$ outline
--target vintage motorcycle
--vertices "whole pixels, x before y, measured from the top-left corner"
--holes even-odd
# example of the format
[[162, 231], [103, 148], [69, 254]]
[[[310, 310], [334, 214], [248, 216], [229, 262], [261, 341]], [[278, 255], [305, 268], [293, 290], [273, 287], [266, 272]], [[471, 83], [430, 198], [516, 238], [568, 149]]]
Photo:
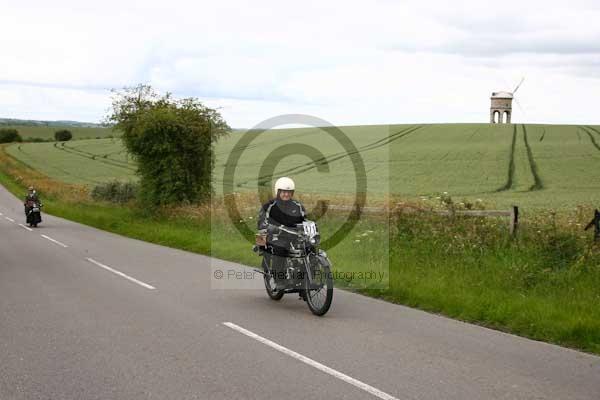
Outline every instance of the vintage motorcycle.
[[31, 200], [26, 202], [26, 223], [31, 227], [37, 227], [38, 224], [42, 222], [41, 215], [41, 210], [42, 204]]
[[[256, 243], [253, 250], [263, 257], [262, 271], [256, 270], [263, 274], [265, 287], [269, 297], [274, 300], [280, 300], [287, 293], [299, 293], [300, 297], [307, 302], [309, 308], [314, 315], [323, 316], [330, 308], [333, 297], [333, 278], [331, 272], [331, 264], [325, 251], [319, 249], [320, 235], [316, 223], [312, 221], [306, 221], [293, 228], [285, 226], [269, 225], [266, 230], [259, 231], [256, 237]], [[282, 241], [281, 235], [290, 239], [285, 241], [289, 256], [283, 257], [272, 254], [267, 250], [267, 236], [273, 241]]]

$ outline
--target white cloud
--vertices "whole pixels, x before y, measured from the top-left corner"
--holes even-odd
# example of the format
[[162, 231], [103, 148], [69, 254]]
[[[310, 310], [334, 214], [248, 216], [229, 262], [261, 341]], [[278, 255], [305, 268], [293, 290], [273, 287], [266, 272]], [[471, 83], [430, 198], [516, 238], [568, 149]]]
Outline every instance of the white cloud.
[[98, 121], [104, 116], [110, 102], [110, 94], [104, 91], [56, 88], [51, 88], [36, 86], [4, 84], [0, 86], [0, 109], [3, 117], [15, 118], [49, 120], [65, 120]]
[[502, 3], [475, 1], [458, 2], [426, 1], [413, 2], [379, 1], [307, 1], [300, 3], [273, 1], [246, 2], [230, 0], [211, 3], [179, 1], [107, 1], [95, 3], [56, 0], [51, 3], [39, 1], [4, 4], [0, 22], [8, 35], [1, 36], [0, 87], [2, 114], [8, 117], [99, 120], [109, 105], [108, 89], [146, 82], [179, 95], [200, 97], [210, 106], [219, 107], [232, 126], [247, 127], [280, 113], [310, 113], [336, 124], [423, 122], [487, 122], [490, 92], [511, 89], [523, 75], [527, 80], [517, 94], [525, 112], [515, 108], [514, 121], [559, 123], [600, 123], [594, 104], [600, 85], [600, 25], [600, 6], [595, 2], [574, 0], [568, 3], [507, 1]]

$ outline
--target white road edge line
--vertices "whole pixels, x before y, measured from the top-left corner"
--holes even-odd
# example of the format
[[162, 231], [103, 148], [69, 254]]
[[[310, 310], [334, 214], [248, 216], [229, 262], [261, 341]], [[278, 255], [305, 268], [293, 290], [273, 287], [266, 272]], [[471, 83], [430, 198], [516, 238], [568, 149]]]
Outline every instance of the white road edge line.
[[33, 231], [34, 230], [22, 224], [20, 224], [18, 225], [25, 229], [29, 231]]
[[148, 289], [153, 290], [157, 288], [136, 279], [121, 272], [103, 264], [91, 258], [86, 258], [88, 261], [115, 274], [120, 276]]
[[14, 223], [16, 221], [14, 219], [7, 217], [4, 218], [9, 221]]
[[43, 234], [41, 234], [41, 238], [42, 237], [48, 240], [65, 248], [69, 247], [65, 244], [50, 237]]
[[331, 368], [278, 344], [230, 322], [223, 322], [224, 325], [266, 345], [289, 356], [313, 367], [321, 371], [363, 390], [383, 400], [400, 400], [378, 389]]

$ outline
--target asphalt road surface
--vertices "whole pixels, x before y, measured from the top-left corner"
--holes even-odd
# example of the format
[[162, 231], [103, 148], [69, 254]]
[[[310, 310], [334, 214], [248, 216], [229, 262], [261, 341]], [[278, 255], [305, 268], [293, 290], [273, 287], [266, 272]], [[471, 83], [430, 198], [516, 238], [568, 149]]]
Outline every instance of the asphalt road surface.
[[289, 294], [280, 302], [271, 301], [263, 290], [214, 289], [214, 269], [245, 271], [245, 267], [199, 255], [137, 241], [47, 215], [39, 229], [25, 229], [22, 202], [0, 187], [0, 400], [27, 399], [310, 399], [600, 399], [600, 358], [564, 348], [513, 336], [339, 290], [335, 292], [332, 310], [323, 318], [312, 316], [304, 302]]

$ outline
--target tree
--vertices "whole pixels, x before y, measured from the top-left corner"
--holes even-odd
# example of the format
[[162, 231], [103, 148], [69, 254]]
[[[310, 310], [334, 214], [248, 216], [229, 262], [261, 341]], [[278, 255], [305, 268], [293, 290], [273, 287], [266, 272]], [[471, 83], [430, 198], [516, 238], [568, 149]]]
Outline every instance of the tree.
[[72, 134], [69, 130], [63, 129], [55, 132], [54, 136], [56, 141], [68, 141], [72, 139]]
[[205, 106], [195, 98], [174, 99], [170, 93], [161, 96], [155, 92], [151, 86], [141, 84], [114, 92], [111, 114], [106, 118], [114, 129], [123, 133], [122, 139], [127, 150], [136, 159], [141, 180], [140, 199], [152, 205], [163, 205], [175, 203], [193, 203], [206, 199], [212, 192], [211, 179], [214, 162], [213, 145], [219, 138], [229, 133], [230, 128], [218, 112]]
[[4, 129], [0, 129], [0, 143], [22, 142], [22, 137], [21, 137], [16, 129], [8, 128], [2, 128]]

